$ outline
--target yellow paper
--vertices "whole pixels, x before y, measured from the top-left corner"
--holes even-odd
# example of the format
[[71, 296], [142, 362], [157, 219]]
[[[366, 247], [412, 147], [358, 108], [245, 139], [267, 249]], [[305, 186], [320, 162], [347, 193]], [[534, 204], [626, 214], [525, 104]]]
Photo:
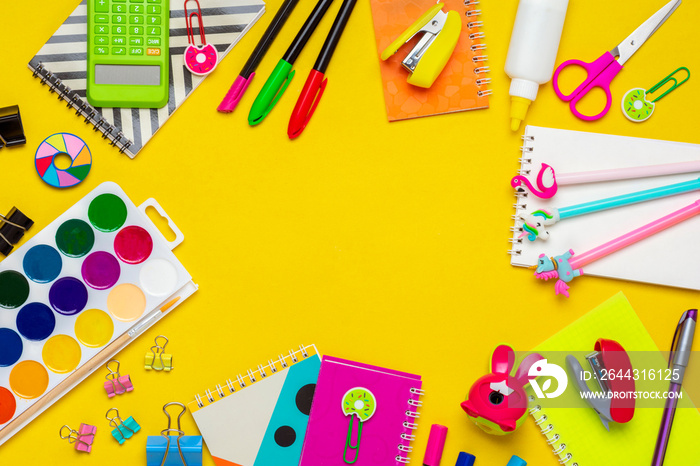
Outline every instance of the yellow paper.
[[[561, 396], [570, 398], [567, 404], [573, 406], [580, 404], [575, 408], [547, 408], [547, 399], [536, 399], [530, 406], [539, 405], [543, 408], [532, 415], [537, 420], [547, 417], [538, 427], [547, 430], [551, 423], [552, 428], [546, 433], [547, 439], [551, 439], [558, 433], [559, 439], [551, 444], [554, 451], [563, 444], [567, 444], [560, 454], [562, 461], [569, 453], [573, 457], [565, 464], [583, 466], [614, 465], [645, 465], [651, 463], [662, 414], [663, 408], [637, 408], [631, 421], [624, 424], [610, 422], [610, 432], [606, 431], [596, 412], [578, 397], [578, 391], [570, 377], [566, 391]], [[635, 352], [658, 351], [658, 361], [653, 361], [654, 367], [665, 368], [667, 363], [622, 292], [614, 296], [537, 347], [535, 351], [544, 352], [549, 362], [565, 367], [565, 352], [592, 351], [596, 340], [600, 338], [617, 340], [629, 354], [633, 367], [638, 367], [635, 363]], [[685, 392], [683, 397], [679, 402], [665, 459], [665, 465], [700, 465], [700, 443], [695, 440], [700, 429], [700, 415]], [[668, 382], [644, 381], [636, 380], [636, 391], [657, 390], [668, 390]], [[647, 367], [653, 359], [647, 352], [643, 357]], [[558, 357], [552, 358], [547, 355], [551, 351], [562, 352]]]

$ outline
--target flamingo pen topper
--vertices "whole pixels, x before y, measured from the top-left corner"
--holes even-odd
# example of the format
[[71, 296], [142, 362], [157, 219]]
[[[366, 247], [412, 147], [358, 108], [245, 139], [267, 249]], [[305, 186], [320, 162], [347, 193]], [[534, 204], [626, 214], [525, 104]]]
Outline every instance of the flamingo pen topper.
[[582, 275], [584, 266], [637, 242], [684, 221], [700, 213], [700, 199], [693, 203], [610, 241], [591, 250], [575, 256], [572, 249], [563, 254], [549, 258], [544, 253], [539, 256], [537, 265], [529, 268], [535, 268], [535, 277], [543, 280], [556, 279], [555, 290], [556, 295], [562, 294], [569, 298], [569, 283], [575, 278]]
[[583, 172], [557, 174], [551, 165], [542, 163], [534, 186], [525, 175], [529, 174], [529, 170], [522, 171], [519, 175], [511, 178], [511, 186], [521, 193], [529, 192], [540, 198], [547, 199], [552, 198], [558, 190], [559, 186], [618, 180], [652, 177], [684, 173], [700, 172], [700, 160], [663, 164], [589, 171]]
[[549, 209], [540, 209], [528, 214], [520, 216], [523, 231], [519, 238], [526, 237], [532, 242], [539, 238], [546, 241], [550, 235], [546, 227], [565, 219], [610, 209], [681, 194], [700, 189], [700, 178], [693, 180], [660, 187], [588, 202], [566, 207]]

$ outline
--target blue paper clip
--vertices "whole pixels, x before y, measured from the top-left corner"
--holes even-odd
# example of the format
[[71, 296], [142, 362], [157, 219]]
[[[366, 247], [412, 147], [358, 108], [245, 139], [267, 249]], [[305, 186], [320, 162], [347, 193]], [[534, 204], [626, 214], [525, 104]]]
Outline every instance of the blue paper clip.
[[[110, 408], [106, 414], [106, 419], [109, 420], [109, 425], [115, 428], [111, 432], [113, 437], [117, 440], [120, 445], [124, 443], [126, 439], [130, 438], [141, 429], [140, 425], [131, 416], [124, 421], [120, 418], [117, 408]], [[108, 417], [111, 411], [117, 413], [112, 417]]]
[[[160, 436], [148, 436], [146, 449], [147, 455], [147, 466], [202, 466], [202, 436], [185, 436], [184, 432], [181, 428], [180, 420], [186, 411], [185, 405], [178, 402], [171, 402], [163, 406], [163, 411], [168, 419], [168, 425], [166, 429], [162, 430]], [[171, 428], [171, 417], [167, 410], [168, 407], [173, 405], [181, 407], [181, 411], [177, 418], [177, 428]], [[170, 435], [171, 432], [178, 435]]]

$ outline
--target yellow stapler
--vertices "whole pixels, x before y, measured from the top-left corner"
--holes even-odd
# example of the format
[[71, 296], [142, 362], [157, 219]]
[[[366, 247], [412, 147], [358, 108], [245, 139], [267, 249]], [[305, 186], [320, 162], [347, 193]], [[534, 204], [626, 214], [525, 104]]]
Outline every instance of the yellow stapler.
[[407, 42], [418, 33], [424, 34], [417, 44], [401, 63], [410, 74], [407, 79], [408, 83], [420, 87], [427, 88], [431, 87], [451, 56], [457, 43], [462, 27], [460, 15], [454, 11], [442, 12], [443, 3], [438, 3], [424, 14], [408, 28], [390, 45], [382, 52], [381, 59], [386, 60], [393, 55]]

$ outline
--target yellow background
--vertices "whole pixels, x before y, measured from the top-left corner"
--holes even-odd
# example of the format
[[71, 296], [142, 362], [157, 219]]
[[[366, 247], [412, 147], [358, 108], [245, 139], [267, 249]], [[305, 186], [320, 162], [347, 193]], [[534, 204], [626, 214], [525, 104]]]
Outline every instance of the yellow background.
[[[503, 465], [516, 453], [533, 465], [557, 464], [530, 419], [517, 433], [504, 438], [486, 435], [471, 424], [459, 406], [472, 382], [487, 371], [489, 354], [498, 342], [508, 342], [520, 351], [530, 349], [618, 291], [624, 291], [659, 347], [666, 349], [681, 311], [698, 305], [698, 293], [592, 277], [580, 278], [573, 286], [572, 299], [554, 297], [553, 286], [534, 280], [529, 272], [511, 267], [506, 254], [514, 199], [508, 182], [518, 168], [520, 134], [509, 132], [509, 81], [503, 70], [517, 1], [481, 1], [494, 91], [490, 109], [388, 124], [386, 119], [368, 1], [360, 0], [328, 70], [329, 86], [309, 126], [299, 140], [288, 141], [285, 130], [293, 105], [339, 6], [337, 0], [295, 65], [298, 75], [265, 123], [252, 129], [245, 120], [253, 98], [311, 9], [312, 0], [303, 0], [259, 67], [258, 75], [236, 112], [227, 116], [214, 110], [282, 2], [271, 0], [263, 18], [133, 161], [118, 154], [32, 77], [26, 64], [78, 3], [64, 0], [4, 1], [0, 10], [0, 43], [4, 44], [0, 78], [0, 106], [20, 104], [28, 144], [0, 151], [2, 212], [16, 205], [36, 221], [29, 238], [104, 180], [119, 182], [136, 204], [155, 196], [187, 237], [176, 253], [201, 289], [168, 317], [119, 354], [123, 372], [131, 374], [136, 390], [111, 402], [101, 388], [105, 371], [100, 369], [0, 448], [2, 464], [144, 464], [146, 437], [166, 428], [161, 406], [170, 401], [190, 402], [194, 394], [301, 343], [315, 343], [322, 353], [422, 374], [427, 392], [412, 464], [420, 465], [431, 422], [450, 427], [442, 465], [454, 465], [458, 451], [471, 451], [482, 465]], [[552, 92], [551, 83], [543, 86], [525, 121], [534, 125], [698, 143], [698, 76], [661, 101], [649, 122], [634, 125], [621, 115], [618, 101], [630, 87], [649, 87], [680, 65], [700, 73], [699, 37], [696, 32], [700, 4], [688, 0], [626, 65], [611, 87], [615, 100], [608, 116], [593, 124], [577, 120]], [[557, 62], [573, 57], [591, 61], [618, 43], [665, 2], [661, 1], [571, 1]], [[72, 189], [54, 190], [40, 180], [33, 166], [34, 151], [46, 135], [67, 131], [82, 137], [92, 149], [94, 164], [87, 181]], [[177, 368], [171, 373], [146, 372], [142, 367], [145, 352], [157, 334], [167, 334]], [[104, 414], [112, 405], [141, 424], [143, 430], [121, 447], [111, 438]], [[92, 454], [79, 454], [57, 435], [63, 423], [77, 428], [82, 421], [99, 427]], [[187, 434], [197, 432], [190, 414], [183, 418]]]

